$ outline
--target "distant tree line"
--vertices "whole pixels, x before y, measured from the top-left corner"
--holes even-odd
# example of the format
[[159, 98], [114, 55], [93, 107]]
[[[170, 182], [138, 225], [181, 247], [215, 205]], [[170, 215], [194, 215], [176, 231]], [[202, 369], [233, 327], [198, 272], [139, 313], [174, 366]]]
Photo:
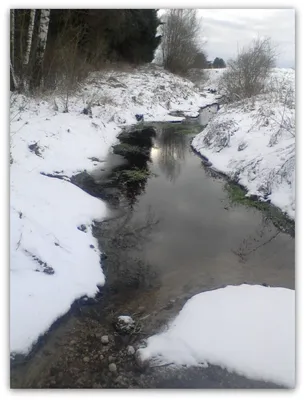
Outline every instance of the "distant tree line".
[[206, 69], [217, 68], [226, 68], [226, 64], [224, 60], [221, 58], [216, 57], [213, 62], [208, 60], [206, 54], [203, 52], [199, 52], [195, 57], [194, 62], [192, 66], [192, 68]]
[[102, 9], [98, 10], [90, 9], [16, 9], [11, 11], [10, 38], [11, 45], [10, 54], [11, 88], [34, 90], [42, 86], [47, 87], [55, 86], [65, 80], [75, 81], [93, 69], [98, 69], [104, 62], [125, 62], [135, 64], [151, 62], [154, 56], [154, 52], [160, 42], [161, 37], [156, 35], [159, 22], [156, 9]]

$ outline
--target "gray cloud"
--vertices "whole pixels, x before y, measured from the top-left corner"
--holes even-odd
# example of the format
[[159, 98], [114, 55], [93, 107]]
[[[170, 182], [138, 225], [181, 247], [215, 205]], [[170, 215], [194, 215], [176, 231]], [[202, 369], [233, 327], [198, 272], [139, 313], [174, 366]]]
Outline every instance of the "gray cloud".
[[270, 37], [276, 49], [278, 55], [277, 64], [278, 67], [295, 67], [295, 16], [294, 9], [200, 9], [199, 14], [202, 19], [203, 35], [206, 41], [204, 48], [208, 55], [208, 58], [212, 60], [216, 57], [222, 57], [226, 61], [230, 58], [234, 58], [240, 48], [247, 45], [255, 37]]

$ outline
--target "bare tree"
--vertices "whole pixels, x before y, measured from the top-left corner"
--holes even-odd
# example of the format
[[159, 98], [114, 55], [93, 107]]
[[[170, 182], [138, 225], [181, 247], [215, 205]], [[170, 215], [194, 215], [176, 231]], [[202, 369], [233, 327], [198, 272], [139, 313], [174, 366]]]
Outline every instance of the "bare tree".
[[10, 42], [11, 46], [10, 51], [10, 86], [11, 90], [16, 90], [18, 86], [18, 85], [14, 69], [15, 51], [15, 11], [16, 10], [12, 9], [10, 15], [11, 20], [10, 29]]
[[31, 9], [30, 14], [30, 19], [28, 28], [26, 46], [26, 50], [24, 55], [23, 64], [25, 66], [27, 66], [29, 62], [30, 53], [31, 51], [32, 41], [34, 26], [35, 17], [36, 11], [35, 9]]
[[10, 28], [11, 34], [11, 61], [12, 67], [14, 67], [15, 49], [15, 11], [13, 8], [11, 11], [11, 30]]
[[50, 9], [40, 9], [40, 18], [38, 34], [37, 41], [37, 46], [36, 51], [35, 62], [31, 78], [31, 88], [37, 88], [40, 86], [42, 77], [42, 70], [44, 57], [47, 41], [48, 32], [50, 17]]
[[26, 49], [24, 53], [22, 63], [22, 67], [20, 73], [20, 86], [21, 90], [24, 90], [26, 86], [29, 72], [28, 67], [30, 56], [32, 45], [32, 40], [33, 36], [34, 26], [36, 11], [35, 9], [31, 9], [30, 12], [28, 29], [27, 30], [26, 45]]
[[162, 35], [161, 48], [164, 67], [175, 73], [185, 73], [191, 68], [194, 62], [195, 58], [199, 51], [198, 46], [198, 36], [200, 29], [200, 21], [197, 16], [197, 10], [193, 9], [169, 9], [164, 16], [164, 22], [162, 26]]
[[272, 46], [269, 38], [264, 39], [257, 39], [253, 40], [249, 47], [242, 49], [235, 60], [230, 60], [228, 63], [227, 71], [224, 73], [220, 82], [220, 87], [229, 101], [232, 101], [250, 97], [261, 93], [264, 89], [265, 82], [272, 67], [274, 67], [276, 57], [275, 50]]

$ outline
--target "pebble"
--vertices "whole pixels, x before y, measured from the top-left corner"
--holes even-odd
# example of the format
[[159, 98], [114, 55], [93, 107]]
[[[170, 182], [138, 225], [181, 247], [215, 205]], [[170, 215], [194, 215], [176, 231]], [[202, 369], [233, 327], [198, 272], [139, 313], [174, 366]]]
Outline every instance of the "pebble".
[[75, 340], [71, 340], [70, 343], [70, 345], [75, 345], [76, 343], [76, 341]]
[[100, 358], [101, 361], [102, 359], [103, 361], [104, 357], [101, 353]]
[[102, 388], [102, 385], [97, 383], [94, 383], [92, 387], [96, 389]]
[[125, 379], [121, 376], [119, 375], [115, 380], [116, 383], [122, 386], [125, 386], [126, 384], [126, 383]]
[[90, 358], [88, 357], [84, 357], [83, 360], [85, 362], [89, 362], [90, 360]]
[[127, 348], [127, 353], [128, 355], [132, 355], [135, 354], [135, 350], [133, 346], [129, 345]]
[[137, 365], [142, 369], [144, 369], [148, 366], [149, 362], [148, 360], [144, 360], [141, 358], [141, 354], [140, 349], [138, 349], [135, 354], [135, 357]]
[[109, 342], [109, 339], [107, 335], [105, 335], [101, 337], [101, 341], [103, 345], [104, 343], [106, 346]]
[[111, 364], [114, 360], [115, 362], [115, 357], [110, 355], [108, 358], [108, 360]]
[[117, 371], [117, 368], [115, 363], [111, 363], [110, 365], [109, 363], [109, 371], [113, 373]]

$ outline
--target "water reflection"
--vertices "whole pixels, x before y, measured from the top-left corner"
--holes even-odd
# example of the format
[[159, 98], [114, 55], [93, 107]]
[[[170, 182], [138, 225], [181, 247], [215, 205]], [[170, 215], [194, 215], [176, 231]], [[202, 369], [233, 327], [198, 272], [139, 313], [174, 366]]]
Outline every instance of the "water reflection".
[[185, 155], [188, 148], [191, 135], [198, 133], [203, 130], [208, 123], [218, 110], [218, 105], [215, 104], [202, 110], [198, 118], [191, 120], [184, 124], [172, 124], [160, 126], [157, 126], [157, 136], [155, 140], [155, 146], [152, 150], [151, 155], [152, 160], [157, 163], [161, 171], [163, 172], [167, 179], [174, 182], [180, 174], [182, 165], [185, 159]]
[[185, 158], [185, 152], [186, 152], [189, 139], [188, 135], [180, 132], [175, 126], [168, 126], [163, 128], [159, 128], [157, 136], [155, 143], [155, 147], [152, 156], [157, 162], [161, 171], [163, 172], [167, 179], [171, 181], [175, 181], [179, 175], [181, 171], [181, 165]]

